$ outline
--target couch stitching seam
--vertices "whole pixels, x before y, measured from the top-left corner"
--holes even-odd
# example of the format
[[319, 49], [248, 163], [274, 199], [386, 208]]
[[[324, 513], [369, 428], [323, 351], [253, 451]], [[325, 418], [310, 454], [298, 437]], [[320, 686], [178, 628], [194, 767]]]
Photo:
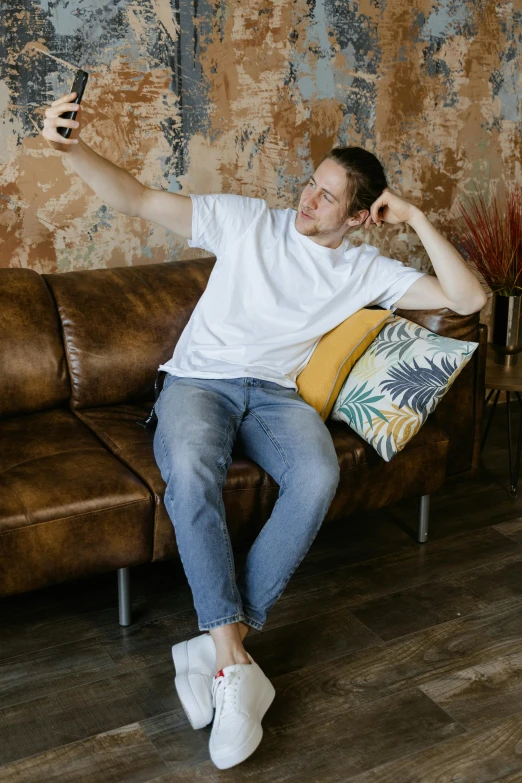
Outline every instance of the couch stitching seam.
[[32, 458], [10, 466], [5, 470], [0, 472], [0, 476], [5, 476], [12, 470], [17, 467], [30, 464], [30, 463], [64, 454], [75, 454], [88, 451], [104, 451], [102, 447], [97, 446], [97, 447], [81, 449], [75, 448], [68, 450], [59, 451]]
[[55, 523], [77, 518], [85, 517], [102, 512], [110, 511], [132, 505], [134, 505], [145, 502], [150, 503], [150, 500], [144, 499], [140, 500], [132, 501], [114, 506], [83, 513], [74, 514], [67, 517], [59, 518], [55, 518], [39, 522], [36, 522], [30, 525], [19, 527], [13, 530], [1, 531], [0, 536], [19, 532], [32, 529], [37, 526], [51, 523]]

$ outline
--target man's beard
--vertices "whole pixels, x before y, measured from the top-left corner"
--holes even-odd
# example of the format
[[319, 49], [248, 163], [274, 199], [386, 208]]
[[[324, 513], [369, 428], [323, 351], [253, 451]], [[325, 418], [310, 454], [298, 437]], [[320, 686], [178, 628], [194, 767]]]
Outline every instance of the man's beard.
[[[308, 225], [303, 221], [301, 220], [302, 225], [299, 229], [299, 233], [305, 236], [321, 236], [328, 235], [335, 232], [340, 229], [344, 221], [338, 225], [327, 230], [321, 229], [318, 228], [316, 222], [311, 223]], [[295, 219], [296, 231], [297, 229], [297, 223], [299, 212]]]

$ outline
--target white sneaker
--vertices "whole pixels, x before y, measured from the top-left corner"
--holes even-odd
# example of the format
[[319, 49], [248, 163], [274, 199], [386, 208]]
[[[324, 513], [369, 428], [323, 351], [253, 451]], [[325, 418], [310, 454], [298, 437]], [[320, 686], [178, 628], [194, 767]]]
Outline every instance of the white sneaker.
[[218, 769], [226, 769], [242, 762], [254, 752], [260, 743], [263, 735], [261, 721], [276, 695], [272, 684], [247, 652], [251, 664], [237, 664], [225, 667], [216, 674], [212, 683], [212, 697], [215, 713], [209, 744], [210, 757]]
[[207, 633], [172, 646], [172, 655], [176, 673], [175, 684], [178, 695], [189, 721], [194, 729], [202, 728], [210, 723], [213, 717], [212, 688], [213, 677], [216, 670], [216, 652], [214, 643], [210, 634]]

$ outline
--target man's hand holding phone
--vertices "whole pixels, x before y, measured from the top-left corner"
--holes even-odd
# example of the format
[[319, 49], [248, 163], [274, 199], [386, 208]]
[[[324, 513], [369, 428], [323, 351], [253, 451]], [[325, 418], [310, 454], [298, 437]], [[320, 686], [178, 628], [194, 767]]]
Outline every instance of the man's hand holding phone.
[[83, 112], [78, 113], [89, 74], [79, 68], [69, 94], [63, 96], [46, 108], [42, 134], [49, 146], [53, 149], [68, 156], [66, 169], [72, 169], [100, 199], [117, 211], [125, 215], [142, 218], [155, 222], [190, 240], [192, 221], [192, 203], [189, 197], [176, 193], [157, 191], [146, 187], [128, 172], [109, 161], [94, 151], [80, 137]]
[[[43, 127], [42, 134], [51, 148], [63, 152], [69, 152], [71, 148], [79, 143], [79, 138], [81, 130], [81, 122], [80, 105], [73, 102], [78, 93], [72, 92], [60, 98], [52, 103], [45, 111], [45, 117]], [[69, 138], [65, 138], [59, 133], [58, 128], [70, 128], [71, 130]], [[65, 112], [78, 112], [75, 120], [71, 119], [67, 119], [61, 116]]]
[[88, 73], [80, 68], [76, 73], [75, 79], [70, 93], [55, 101], [45, 111], [44, 127], [42, 134], [52, 148], [62, 152], [69, 151], [72, 146], [79, 143], [81, 123], [77, 118], [83, 96], [88, 78]]

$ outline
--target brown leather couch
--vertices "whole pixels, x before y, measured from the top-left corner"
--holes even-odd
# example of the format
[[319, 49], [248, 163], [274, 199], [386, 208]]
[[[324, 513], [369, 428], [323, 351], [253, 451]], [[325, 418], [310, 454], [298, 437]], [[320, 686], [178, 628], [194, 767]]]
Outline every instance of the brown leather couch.
[[[0, 269], [0, 598], [112, 570], [118, 570], [120, 625], [131, 623], [129, 579], [130, 566], [178, 556], [173, 528], [162, 501], [165, 485], [155, 462], [152, 445], [154, 430], [137, 424], [147, 418], [158, 392], [158, 365], [167, 361], [209, 279], [215, 261], [213, 257], [159, 264], [41, 275], [29, 269]], [[448, 310], [397, 312], [435, 332], [460, 339], [480, 341], [480, 347], [440, 404], [408, 446], [388, 463], [343, 423], [327, 420], [341, 465], [341, 482], [325, 521], [345, 517], [357, 510], [376, 509], [407, 497], [421, 497], [418, 540], [426, 541], [429, 495], [448, 481], [473, 475], [478, 466], [484, 397], [486, 326], [479, 324], [479, 315], [460, 316]], [[234, 543], [251, 541], [268, 518], [278, 495], [278, 484], [255, 463], [242, 455], [236, 446], [223, 493], [229, 529]]]

